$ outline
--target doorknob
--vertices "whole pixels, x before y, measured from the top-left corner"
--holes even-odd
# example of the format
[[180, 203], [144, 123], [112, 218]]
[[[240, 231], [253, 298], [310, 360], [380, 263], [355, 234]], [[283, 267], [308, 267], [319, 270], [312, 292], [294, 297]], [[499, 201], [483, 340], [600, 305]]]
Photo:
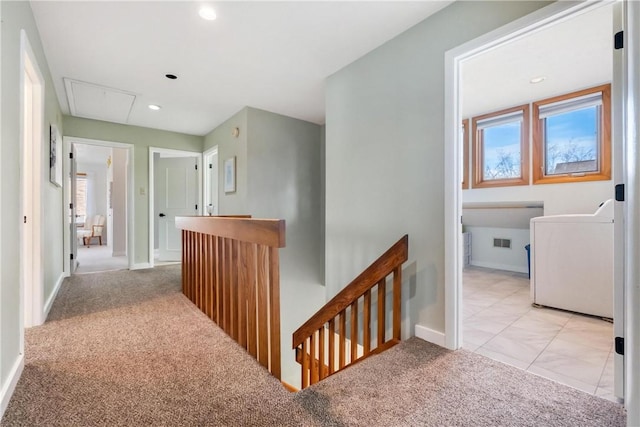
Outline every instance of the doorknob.
[[167, 216], [163, 213], [160, 213], [159, 216], [160, 217], [164, 217]]

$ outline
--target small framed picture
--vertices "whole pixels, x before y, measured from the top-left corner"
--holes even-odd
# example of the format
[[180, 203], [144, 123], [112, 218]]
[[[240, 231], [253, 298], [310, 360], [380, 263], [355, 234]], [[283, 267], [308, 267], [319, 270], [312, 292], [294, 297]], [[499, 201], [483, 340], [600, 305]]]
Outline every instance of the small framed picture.
[[58, 186], [62, 186], [62, 166], [59, 156], [58, 158], [59, 151], [61, 148], [61, 138], [58, 130], [56, 125], [50, 124], [50, 165], [49, 163], [50, 170], [50, 182]]
[[224, 161], [224, 193], [232, 193], [236, 191], [236, 157], [234, 156], [229, 158]]

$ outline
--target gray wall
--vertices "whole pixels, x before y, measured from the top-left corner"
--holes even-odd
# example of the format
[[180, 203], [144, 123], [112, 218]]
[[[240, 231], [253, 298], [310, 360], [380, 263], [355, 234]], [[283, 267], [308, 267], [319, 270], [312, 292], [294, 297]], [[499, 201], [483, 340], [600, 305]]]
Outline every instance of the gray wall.
[[[291, 347], [291, 334], [325, 302], [325, 292], [323, 284], [323, 246], [321, 192], [321, 126], [254, 108], [246, 107], [205, 137], [205, 150], [218, 145], [220, 169], [220, 189], [223, 185], [222, 162], [234, 154], [237, 158], [237, 192], [228, 194], [219, 192], [220, 214], [248, 213], [257, 218], [285, 219], [286, 223], [286, 247], [280, 251], [281, 279], [281, 324], [282, 380], [299, 387], [300, 371]], [[240, 137], [234, 138], [231, 132], [234, 127], [240, 127]]]
[[0, 390], [4, 387], [13, 368], [19, 357], [19, 345], [22, 332], [19, 328], [20, 260], [19, 248], [22, 213], [20, 195], [21, 144], [20, 137], [20, 30], [25, 29], [45, 82], [45, 111], [41, 150], [42, 174], [42, 241], [46, 243], [47, 251], [43, 258], [44, 302], [48, 300], [63, 271], [63, 213], [62, 190], [49, 182], [49, 123], [57, 124], [59, 131], [63, 132], [61, 116], [47, 63], [28, 2], [2, 2], [1, 41], [2, 60], [1, 67], [1, 105], [0, 189], [1, 199], [0, 228], [2, 263], [0, 273]]
[[[149, 256], [148, 246], [149, 238], [149, 184], [148, 180], [149, 146], [154, 147], [176, 149], [202, 153], [203, 137], [139, 127], [105, 122], [68, 116], [64, 116], [64, 135], [67, 136], [134, 144], [134, 207], [134, 217], [135, 237], [134, 260], [135, 264], [143, 264], [148, 262]], [[140, 193], [142, 188], [144, 191], [144, 195]]]
[[548, 4], [541, 2], [479, 2], [456, 2], [329, 77], [326, 88], [326, 281], [328, 298], [335, 294], [387, 248], [405, 233], [409, 234], [410, 243], [409, 260], [405, 265], [403, 289], [403, 336], [412, 335], [416, 323], [438, 331], [444, 331], [444, 87], [444, 54], [448, 50]]

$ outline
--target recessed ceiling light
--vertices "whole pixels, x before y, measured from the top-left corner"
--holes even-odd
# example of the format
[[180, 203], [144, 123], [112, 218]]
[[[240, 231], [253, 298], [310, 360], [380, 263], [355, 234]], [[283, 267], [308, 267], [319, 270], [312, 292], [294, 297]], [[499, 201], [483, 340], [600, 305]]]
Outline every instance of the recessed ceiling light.
[[165, 76], [166, 78], [174, 80], [178, 78], [176, 75], [172, 74], [166, 74]]
[[216, 13], [214, 9], [208, 6], [204, 6], [200, 8], [199, 13], [200, 17], [206, 20], [215, 20], [217, 17]]
[[156, 111], [161, 109], [161, 106], [153, 104], [149, 104], [148, 107], [150, 109]]
[[540, 83], [546, 79], [547, 78], [543, 76], [539, 76], [539, 77], [532, 78], [530, 81], [531, 84], [535, 84]]

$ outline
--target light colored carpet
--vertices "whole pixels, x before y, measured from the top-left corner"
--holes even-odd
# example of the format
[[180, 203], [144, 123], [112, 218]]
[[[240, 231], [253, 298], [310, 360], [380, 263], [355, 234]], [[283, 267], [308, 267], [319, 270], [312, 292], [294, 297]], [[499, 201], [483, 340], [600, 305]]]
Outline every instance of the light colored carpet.
[[180, 266], [168, 266], [147, 270], [110, 272], [76, 276], [65, 280], [46, 324], [26, 331], [26, 366], [2, 421], [4, 426], [98, 426], [179, 425], [252, 426], [344, 426], [348, 425], [389, 426], [497, 425], [520, 426], [624, 426], [625, 414], [621, 406], [465, 351], [451, 352], [417, 339], [411, 339], [383, 354], [369, 359], [302, 392], [290, 394], [256, 362], [192, 305], [180, 292]]

